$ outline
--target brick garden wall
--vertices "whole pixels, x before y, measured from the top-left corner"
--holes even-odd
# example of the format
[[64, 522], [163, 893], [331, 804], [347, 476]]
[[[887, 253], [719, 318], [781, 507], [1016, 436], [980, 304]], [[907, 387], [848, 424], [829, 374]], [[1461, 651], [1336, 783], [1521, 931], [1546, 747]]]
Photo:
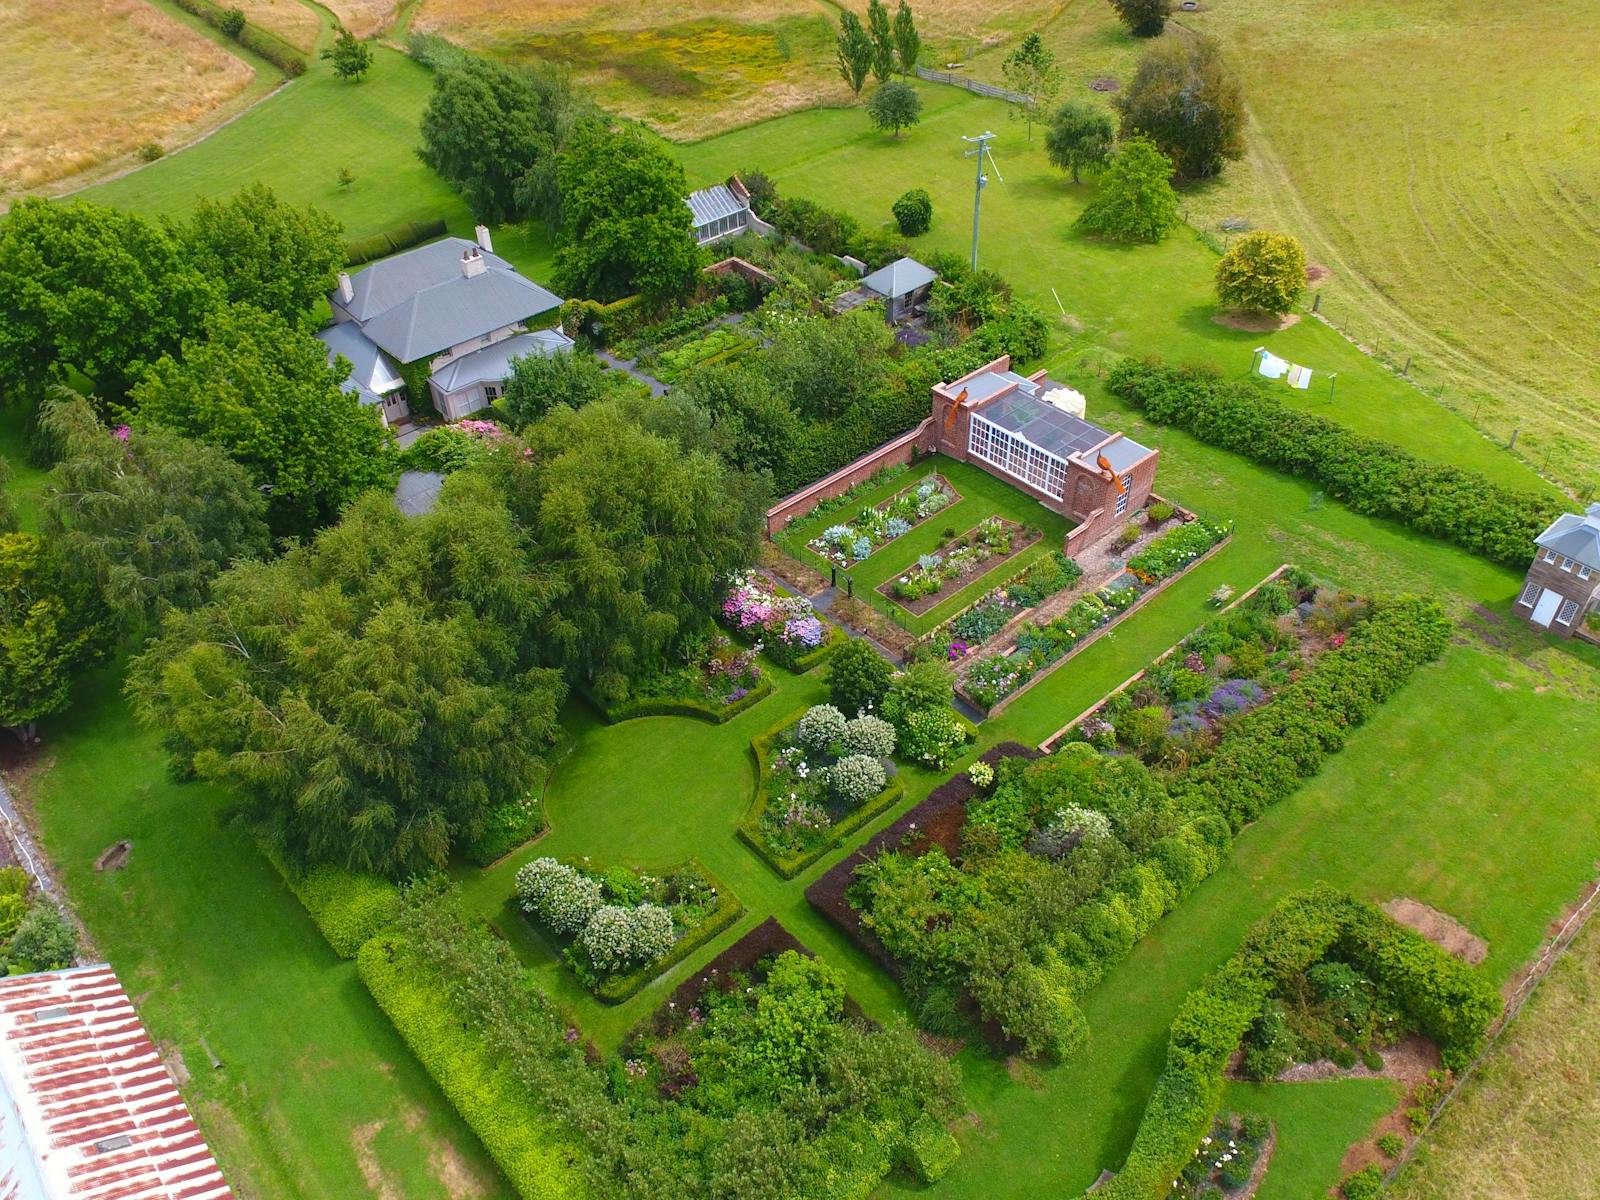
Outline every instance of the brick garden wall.
[[766, 531], [769, 538], [795, 519], [807, 513], [822, 501], [836, 497], [884, 468], [911, 464], [919, 455], [930, 450], [928, 434], [933, 422], [930, 417], [906, 433], [878, 447], [822, 479], [782, 499], [766, 512]]

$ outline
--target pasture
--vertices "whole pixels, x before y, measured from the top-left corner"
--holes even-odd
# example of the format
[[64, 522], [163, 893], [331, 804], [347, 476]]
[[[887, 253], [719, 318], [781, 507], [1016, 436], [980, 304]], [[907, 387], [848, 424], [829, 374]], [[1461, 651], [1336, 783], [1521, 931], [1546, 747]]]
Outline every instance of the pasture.
[[0, 59], [0, 94], [7, 98], [0, 110], [0, 192], [37, 189], [129, 157], [145, 143], [180, 144], [264, 91], [269, 79], [184, 21], [143, 0], [16, 0], [0, 10], [0, 39], [8, 49]]
[[237, 6], [245, 15], [248, 22], [277, 36], [292, 46], [308, 54], [314, 51], [322, 23], [316, 9], [302, 0], [243, 0]]

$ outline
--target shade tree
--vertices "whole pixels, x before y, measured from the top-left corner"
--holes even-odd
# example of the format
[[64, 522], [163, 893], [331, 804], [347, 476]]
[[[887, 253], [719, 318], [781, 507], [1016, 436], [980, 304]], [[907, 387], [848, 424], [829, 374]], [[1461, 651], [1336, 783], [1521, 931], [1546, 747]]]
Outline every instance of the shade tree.
[[1109, 162], [1115, 143], [1115, 129], [1110, 114], [1098, 105], [1086, 100], [1070, 100], [1062, 105], [1055, 114], [1045, 138], [1047, 157], [1053, 166], [1071, 173], [1072, 183], [1079, 183], [1082, 172], [1097, 173]]
[[325, 212], [312, 206], [300, 207], [283, 202], [269, 187], [255, 182], [222, 202], [200, 197], [183, 235], [194, 265], [218, 286], [223, 301], [251, 304], [295, 326], [315, 327], [318, 305], [336, 285], [338, 272], [345, 260], [346, 249], [341, 223]]
[[1177, 175], [1191, 180], [1217, 175], [1226, 160], [1237, 160], [1244, 153], [1243, 130], [1246, 115], [1242, 90], [1215, 39], [1202, 38], [1160, 41], [1145, 52], [1128, 87], [1112, 101], [1121, 115], [1120, 137], [1146, 136], [1173, 161]]
[[898, 80], [891, 80], [877, 86], [868, 102], [868, 114], [875, 128], [891, 132], [898, 140], [903, 129], [918, 124], [922, 109], [922, 99], [916, 89], [909, 84]]
[[332, 46], [322, 51], [321, 57], [329, 62], [335, 75], [346, 81], [360, 82], [372, 64], [372, 53], [369, 47], [347, 30], [341, 28]]
[[1134, 137], [1118, 146], [1102, 176], [1096, 194], [1077, 219], [1076, 227], [1086, 232], [1125, 242], [1160, 242], [1180, 221], [1176, 196], [1171, 185], [1172, 163], [1148, 138]]
[[893, 32], [896, 55], [900, 71], [904, 75], [914, 75], [921, 48], [921, 41], [908, 0], [900, 0], [894, 19]]
[[847, 8], [841, 12], [839, 30], [836, 37], [836, 59], [840, 75], [858, 98], [874, 63], [874, 46], [871, 38], [863, 27], [858, 16]]
[[896, 59], [896, 50], [888, 10], [882, 0], [868, 0], [867, 29], [872, 45], [871, 71], [880, 85], [887, 81], [894, 72]]
[[1256, 231], [1243, 235], [1218, 262], [1216, 273], [1216, 292], [1221, 303], [1242, 309], [1271, 314], [1282, 314], [1292, 311], [1306, 288], [1306, 262], [1302, 246], [1293, 235]]
[[1123, 23], [1133, 35], [1141, 37], [1155, 37], [1162, 33], [1164, 26], [1172, 11], [1172, 0], [1110, 0], [1111, 5]]

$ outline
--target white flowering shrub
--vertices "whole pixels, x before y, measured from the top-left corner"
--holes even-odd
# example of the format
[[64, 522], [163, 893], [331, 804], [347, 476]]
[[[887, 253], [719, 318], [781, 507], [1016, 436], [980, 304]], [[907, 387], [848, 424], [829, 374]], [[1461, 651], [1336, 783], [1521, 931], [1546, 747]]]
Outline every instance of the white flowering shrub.
[[523, 909], [559, 935], [573, 934], [584, 928], [603, 903], [600, 883], [553, 858], [541, 856], [520, 868], [515, 879], [515, 887]]
[[844, 802], [853, 805], [859, 805], [874, 796], [885, 787], [887, 779], [885, 770], [876, 758], [860, 754], [852, 754], [844, 757], [828, 769], [828, 783], [835, 795]]
[[659, 958], [669, 950], [674, 940], [673, 922], [669, 910], [654, 904], [645, 904], [634, 908], [612, 905], [601, 906], [592, 916], [579, 935], [577, 943], [597, 972], [604, 974], [615, 973], [635, 964]]
[[843, 737], [846, 726], [846, 717], [833, 705], [822, 704], [811, 707], [801, 718], [796, 727], [796, 735], [802, 744], [816, 750], [825, 750]]
[[674, 922], [671, 913], [667, 908], [647, 902], [631, 911], [634, 927], [635, 955], [638, 962], [648, 962], [661, 957], [669, 952], [675, 940]]
[[889, 757], [893, 753], [896, 743], [896, 731], [892, 724], [876, 716], [863, 715], [846, 722], [841, 740], [844, 753], [851, 755], [864, 755], [877, 759]]
[[974, 787], [987, 790], [995, 781], [995, 772], [992, 765], [979, 760], [970, 765], [967, 772], [969, 780]]
[[1111, 837], [1111, 825], [1106, 815], [1099, 811], [1075, 805], [1069, 805], [1057, 810], [1050, 823], [1063, 830], [1079, 832], [1085, 842], [1103, 841]]

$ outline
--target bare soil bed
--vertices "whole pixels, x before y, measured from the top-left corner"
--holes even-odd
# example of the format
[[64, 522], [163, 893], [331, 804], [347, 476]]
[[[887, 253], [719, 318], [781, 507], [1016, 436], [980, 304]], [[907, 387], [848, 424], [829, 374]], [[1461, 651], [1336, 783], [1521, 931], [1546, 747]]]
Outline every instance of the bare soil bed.
[[1457, 957], [1472, 965], [1479, 965], [1487, 956], [1489, 947], [1485, 940], [1475, 935], [1453, 918], [1427, 905], [1413, 899], [1402, 897], [1385, 902], [1383, 909], [1398, 922], [1414, 930]]

